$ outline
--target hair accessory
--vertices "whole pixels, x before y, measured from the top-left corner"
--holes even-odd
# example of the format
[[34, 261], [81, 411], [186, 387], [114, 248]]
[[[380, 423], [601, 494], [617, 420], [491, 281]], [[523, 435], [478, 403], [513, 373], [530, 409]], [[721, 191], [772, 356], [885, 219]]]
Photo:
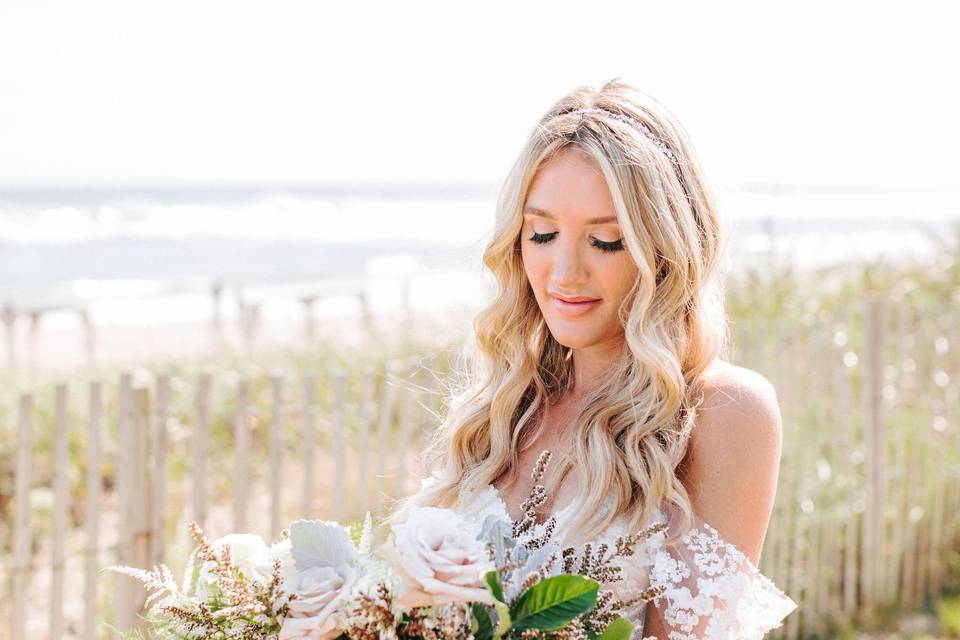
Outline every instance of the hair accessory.
[[620, 121], [630, 125], [639, 130], [663, 152], [671, 161], [675, 165], [679, 166], [679, 163], [674, 153], [649, 127], [635, 119], [627, 115], [613, 112], [599, 108], [585, 108], [572, 111], [567, 113], [580, 114], [585, 114], [592, 113], [606, 116]]

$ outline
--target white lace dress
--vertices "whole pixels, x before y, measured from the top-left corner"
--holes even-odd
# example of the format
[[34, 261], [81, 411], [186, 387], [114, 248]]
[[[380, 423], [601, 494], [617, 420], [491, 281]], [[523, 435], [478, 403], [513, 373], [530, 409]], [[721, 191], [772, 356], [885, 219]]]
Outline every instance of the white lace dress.
[[[780, 626], [784, 618], [798, 605], [756, 568], [745, 554], [721, 537], [713, 527], [695, 517], [694, 526], [677, 546], [663, 545], [664, 531], [639, 544], [632, 556], [620, 559], [622, 580], [603, 586], [614, 591], [621, 600], [632, 599], [649, 586], [666, 586], [666, 591], [652, 601], [670, 635], [665, 640], [758, 640], [769, 630]], [[506, 505], [496, 488], [489, 484], [484, 490], [461, 500], [455, 510], [479, 525], [491, 513], [506, 522], [510, 521]], [[647, 603], [640, 604], [622, 613], [635, 624], [634, 639], [641, 639]], [[612, 547], [615, 537], [633, 532], [627, 530], [624, 517], [613, 523], [595, 542], [608, 542]], [[570, 517], [572, 504], [556, 513], [555, 542], [564, 547], [564, 524]], [[667, 521], [662, 512], [648, 523]], [[544, 525], [536, 524], [534, 535], [542, 533]], [[608, 500], [604, 508], [613, 508]]]

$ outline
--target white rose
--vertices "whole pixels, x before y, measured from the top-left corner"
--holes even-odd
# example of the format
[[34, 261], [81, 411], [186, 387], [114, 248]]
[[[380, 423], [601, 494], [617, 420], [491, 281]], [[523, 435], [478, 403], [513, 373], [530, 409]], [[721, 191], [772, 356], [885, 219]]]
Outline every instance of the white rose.
[[477, 527], [454, 510], [432, 507], [413, 507], [405, 521], [392, 527], [392, 542], [387, 545], [386, 552], [391, 559], [401, 583], [397, 600], [400, 605], [406, 607], [427, 606], [452, 602], [478, 602], [493, 604], [492, 596], [483, 580], [483, 574], [495, 568], [494, 563], [487, 557], [486, 546], [478, 537]]
[[281, 577], [285, 579], [289, 579], [296, 575], [297, 572], [291, 551], [291, 542], [288, 537], [272, 545], [267, 552], [267, 564], [265, 568], [266, 575], [272, 576], [273, 564], [275, 559], [281, 559]]
[[[231, 554], [231, 564], [236, 567], [249, 579], [264, 584], [269, 580], [272, 570], [272, 562], [271, 551], [259, 535], [243, 533], [232, 533], [212, 541], [211, 546], [217, 556], [221, 556], [224, 546], [229, 545]], [[204, 599], [209, 595], [211, 585], [217, 581], [213, 569], [216, 564], [212, 561], [206, 561], [200, 567], [197, 592], [197, 596]]]

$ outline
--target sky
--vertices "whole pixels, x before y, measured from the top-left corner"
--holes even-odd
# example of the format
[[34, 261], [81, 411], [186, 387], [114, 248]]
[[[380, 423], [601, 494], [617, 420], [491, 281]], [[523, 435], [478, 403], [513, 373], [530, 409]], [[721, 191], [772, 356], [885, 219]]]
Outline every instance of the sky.
[[892, 188], [957, 187], [960, 97], [955, 77], [960, 48], [947, 2], [882, 3], [878, 2], [589, 2], [339, 2], [168, 0], [163, 2], [7, 0], [0, 5], [0, 187], [295, 184], [372, 183], [459, 183], [495, 185], [505, 174], [533, 124], [552, 103], [570, 89], [620, 77], [666, 103], [688, 131], [709, 175], [722, 184], [829, 185]]

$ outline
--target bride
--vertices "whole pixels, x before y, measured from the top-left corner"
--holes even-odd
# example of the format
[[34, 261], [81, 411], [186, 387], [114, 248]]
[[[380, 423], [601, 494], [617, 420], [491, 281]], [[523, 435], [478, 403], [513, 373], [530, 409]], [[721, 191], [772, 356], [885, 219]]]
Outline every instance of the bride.
[[579, 87], [555, 103], [537, 124], [502, 187], [497, 204], [495, 230], [482, 258], [499, 285], [492, 301], [475, 317], [473, 351], [464, 382], [425, 453], [431, 473], [417, 493], [399, 502], [390, 519], [401, 519], [411, 506], [450, 506], [477, 523], [492, 513], [516, 520], [531, 489], [533, 468], [540, 453], [549, 448], [552, 460], [542, 481], [550, 498], [541, 508], [538, 527], [553, 515], [559, 542], [568, 545], [610, 539], [664, 518], [670, 523], [665, 540], [652, 540], [623, 567], [623, 579], [610, 586], [624, 600], [653, 584], [665, 587], [664, 593], [628, 614], [644, 637], [732, 639], [761, 637], [797, 606], [756, 568], [772, 511], [781, 452], [781, 419], [774, 388], [761, 374], [723, 361], [729, 343], [723, 297], [726, 230], [683, 127], [665, 107], [639, 90], [616, 78], [600, 88]]

